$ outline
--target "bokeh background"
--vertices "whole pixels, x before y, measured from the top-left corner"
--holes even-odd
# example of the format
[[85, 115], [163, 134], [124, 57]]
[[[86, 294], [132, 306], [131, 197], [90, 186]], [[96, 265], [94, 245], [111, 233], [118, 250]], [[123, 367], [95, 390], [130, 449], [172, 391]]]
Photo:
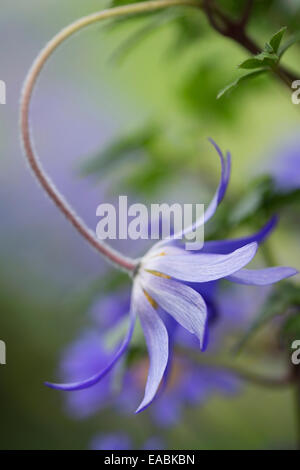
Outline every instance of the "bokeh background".
[[[240, 74], [236, 67], [248, 54], [231, 41], [220, 36], [210, 28], [203, 13], [184, 9], [94, 26], [73, 38], [57, 51], [41, 77], [32, 108], [32, 119], [36, 146], [45, 166], [59, 187], [94, 230], [97, 224], [96, 207], [102, 202], [114, 202], [119, 194], [127, 194], [132, 202], [208, 202], [218, 181], [218, 162], [207, 140], [210, 136], [233, 154], [233, 169], [226, 215], [235, 206], [235, 216], [243, 221], [224, 229], [222, 219], [213, 228], [217, 234], [232, 236], [252, 232], [261, 226], [272, 211], [256, 211], [257, 193], [261, 191], [263, 175], [270, 174], [289, 190], [300, 185], [300, 107], [292, 104], [290, 91], [272, 77], [258, 79], [243, 86], [222, 100], [215, 100], [218, 91]], [[139, 415], [121, 414], [109, 406], [87, 419], [78, 419], [67, 412], [64, 395], [44, 387], [43, 381], [57, 379], [59, 364], [64, 350], [92, 320], [88, 312], [92, 300], [103, 295], [103, 284], [113, 275], [105, 263], [74, 231], [42, 193], [28, 170], [20, 148], [18, 129], [18, 106], [22, 83], [29, 67], [42, 46], [62, 27], [79, 17], [103, 8], [108, 2], [97, 0], [28, 0], [24, 2], [2, 0], [0, 23], [0, 78], [7, 83], [7, 104], [0, 107], [1, 182], [0, 187], [0, 280], [0, 338], [7, 344], [7, 364], [0, 367], [0, 449], [88, 449], [95, 435], [126, 431], [137, 449], [150, 436], [160, 436], [166, 449], [234, 449], [295, 448], [297, 424], [293, 389], [265, 389], [248, 384], [232, 397], [213, 395], [198, 407], [187, 407], [179, 421], [169, 429], [160, 429], [152, 423], [148, 411]], [[299, 268], [299, 202], [292, 199], [280, 206], [280, 225], [265, 245], [264, 257], [274, 262]], [[287, 25], [290, 33], [300, 27], [300, 2], [277, 1], [257, 2], [249, 30], [261, 45], [282, 26]], [[283, 353], [272, 351], [276, 326], [267, 325], [238, 359], [248, 367], [265, 367], [270, 374], [281, 373]], [[297, 44], [286, 56], [285, 63], [300, 75], [299, 48]], [[145, 247], [140, 243], [115, 242], [119, 248], [134, 256], [140, 255]], [[247, 307], [258, 294], [251, 287]], [[234, 10], [239, 2], [222, 2]], [[229, 346], [220, 356], [231, 355]], [[115, 295], [113, 281], [108, 292]], [[253, 309], [249, 316], [254, 318], [257, 312]]]

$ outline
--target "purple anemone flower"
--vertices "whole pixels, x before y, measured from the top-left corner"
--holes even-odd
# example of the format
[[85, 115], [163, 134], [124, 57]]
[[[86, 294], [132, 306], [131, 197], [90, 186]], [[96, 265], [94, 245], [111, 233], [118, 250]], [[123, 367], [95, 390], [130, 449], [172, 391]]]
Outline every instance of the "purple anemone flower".
[[192, 252], [186, 250], [179, 240], [210, 220], [224, 196], [229, 182], [230, 174], [230, 153], [224, 157], [220, 149], [213, 142], [221, 161], [221, 179], [215, 195], [201, 219], [191, 226], [174, 235], [170, 239], [160, 241], [151, 248], [140, 261], [133, 277], [133, 286], [132, 290], [128, 332], [115, 355], [104, 369], [85, 380], [66, 384], [46, 384], [52, 388], [68, 391], [81, 390], [97, 384], [116, 364], [126, 351], [131, 340], [137, 318], [139, 318], [149, 351], [150, 362], [144, 397], [136, 412], [141, 412], [153, 401], [168, 365], [169, 353], [169, 337], [167, 329], [160, 315], [160, 309], [170, 315], [178, 324], [197, 337], [200, 348], [204, 349], [206, 343], [208, 316], [206, 303], [198, 288], [201, 284], [224, 279], [240, 284], [253, 285], [269, 285], [296, 274], [297, 270], [287, 267], [274, 267], [263, 269], [244, 269], [255, 256], [258, 246], [257, 240], [249, 242], [249, 238], [232, 241], [217, 241], [205, 243], [204, 249]]

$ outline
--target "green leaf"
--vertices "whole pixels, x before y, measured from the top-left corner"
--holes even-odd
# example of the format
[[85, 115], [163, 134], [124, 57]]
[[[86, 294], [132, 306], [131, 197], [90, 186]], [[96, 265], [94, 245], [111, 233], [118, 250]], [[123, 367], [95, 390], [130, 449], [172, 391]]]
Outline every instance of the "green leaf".
[[281, 58], [286, 51], [292, 46], [296, 43], [300, 41], [300, 32], [299, 32], [294, 35], [285, 43], [279, 48], [278, 52], [278, 56]]
[[261, 65], [261, 61], [257, 58], [253, 57], [248, 59], [247, 59], [237, 66], [240, 68], [243, 69], [256, 69], [260, 67]]
[[273, 47], [267, 42], [264, 47], [264, 51], [270, 53], [274, 53]]
[[256, 70], [249, 73], [240, 77], [236, 80], [230, 84], [228, 85], [218, 93], [217, 98], [218, 99], [220, 98], [240, 85], [241, 83], [257, 77], [258, 76], [268, 71], [268, 69], [266, 68], [261, 68], [260, 70]]
[[274, 317], [287, 314], [289, 309], [294, 307], [299, 308], [300, 306], [300, 287], [288, 282], [287, 282], [283, 282], [278, 285], [265, 302], [259, 314], [242, 337], [234, 349], [236, 353], [239, 352], [260, 328], [273, 319]]
[[270, 41], [266, 43], [262, 52], [242, 62], [239, 66], [239, 68], [246, 69], [255, 69], [259, 68], [263, 66], [271, 67], [277, 64], [279, 60], [278, 50], [282, 40], [284, 34], [287, 28], [285, 27], [280, 30], [272, 37]]
[[263, 66], [265, 66], [269, 67], [273, 66], [278, 62], [279, 58], [277, 54], [264, 51], [263, 52], [257, 55], [242, 62], [238, 67], [242, 69], [257, 69]]
[[276, 33], [273, 36], [269, 42], [270, 46], [272, 47], [275, 54], [277, 54], [284, 35], [287, 29], [287, 27], [283, 27]]
[[231, 209], [229, 217], [230, 224], [240, 224], [259, 217], [260, 216], [265, 219], [282, 209], [288, 210], [293, 204], [299, 204], [300, 200], [300, 189], [288, 190], [279, 190], [276, 186], [276, 184], [270, 176], [266, 176], [254, 182], [254, 184], [247, 188], [245, 195], [240, 197], [238, 201]]
[[174, 169], [169, 166], [168, 171], [166, 171], [166, 166], [160, 163], [157, 158], [153, 158], [145, 164], [142, 169], [132, 173], [126, 180], [127, 186], [135, 191], [135, 192], [145, 194], [149, 196], [168, 178], [173, 173]]
[[293, 204], [298, 204], [300, 201], [300, 189], [291, 189], [293, 190], [278, 191], [272, 194], [270, 198], [266, 201], [266, 208], [270, 211], [276, 211], [281, 208], [288, 208]]
[[158, 130], [153, 126], [146, 126], [146, 127], [130, 134], [120, 137], [114, 141], [103, 150], [91, 158], [81, 166], [81, 176], [87, 176], [93, 174], [98, 174], [112, 166], [125, 157], [135, 152], [148, 150], [157, 136]]
[[245, 221], [258, 216], [262, 212], [266, 205], [266, 201], [270, 200], [270, 195], [274, 193], [274, 183], [271, 177], [267, 176], [264, 176], [254, 181], [247, 189], [244, 196], [241, 196], [234, 206], [232, 207], [231, 212], [229, 218], [231, 224], [239, 224], [245, 222]]

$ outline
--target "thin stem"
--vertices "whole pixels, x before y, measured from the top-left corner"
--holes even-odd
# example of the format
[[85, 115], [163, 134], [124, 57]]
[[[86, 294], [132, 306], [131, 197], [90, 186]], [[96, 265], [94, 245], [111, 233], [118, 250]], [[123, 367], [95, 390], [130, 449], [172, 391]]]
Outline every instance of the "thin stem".
[[252, 10], [254, 2], [254, 0], [246, 0], [245, 8], [240, 20], [239, 19], [239, 24], [241, 28], [245, 28], [249, 20]]
[[[226, 35], [226, 25], [224, 19], [221, 14], [215, 15], [216, 9], [215, 5], [209, 0], [203, 0], [203, 8], [212, 27], [222, 35]], [[223, 24], [224, 22], [224, 26], [217, 21], [216, 17], [219, 17], [222, 21]], [[219, 13], [218, 10], [217, 13]]]
[[256, 385], [261, 386], [267, 388], [281, 388], [289, 386], [293, 382], [293, 378], [290, 373], [284, 376], [278, 377], [270, 377], [260, 373], [249, 371], [242, 367], [233, 364], [229, 364], [221, 361], [215, 358], [200, 357], [197, 353], [187, 348], [177, 347], [176, 350], [180, 353], [189, 358], [194, 362], [200, 365], [207, 366], [218, 369], [221, 369], [233, 374], [241, 379]]
[[200, 7], [200, 2], [189, 0], [158, 0], [124, 6], [106, 10], [89, 15], [78, 20], [66, 27], [52, 39], [40, 53], [33, 64], [26, 78], [22, 92], [20, 110], [20, 121], [22, 141], [26, 157], [33, 172], [43, 188], [58, 208], [65, 216], [82, 236], [87, 240], [89, 244], [115, 265], [124, 270], [132, 274], [136, 269], [138, 261], [124, 256], [120, 253], [112, 248], [104, 242], [97, 239], [93, 231], [88, 228], [84, 222], [76, 213], [63, 196], [55, 186], [42, 166], [38, 156], [35, 151], [30, 131], [29, 116], [31, 99], [34, 87], [41, 71], [47, 61], [52, 54], [64, 41], [77, 32], [82, 29], [97, 22], [107, 19], [119, 17], [126, 15], [153, 11], [169, 7], [178, 6], [189, 6]]

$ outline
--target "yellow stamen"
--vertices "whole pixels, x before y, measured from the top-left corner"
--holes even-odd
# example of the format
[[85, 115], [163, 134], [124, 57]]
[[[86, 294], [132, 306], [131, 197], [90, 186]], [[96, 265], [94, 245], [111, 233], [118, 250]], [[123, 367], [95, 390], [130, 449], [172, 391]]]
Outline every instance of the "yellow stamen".
[[171, 277], [170, 276], [160, 272], [154, 270], [146, 269], [144, 270], [156, 276], [167, 279], [171, 279]]
[[156, 253], [153, 255], [149, 257], [154, 258], [160, 256], [166, 256], [166, 253], [165, 252], [159, 252], [161, 253]]
[[151, 297], [145, 289], [143, 289], [144, 294], [147, 299], [154, 309], [157, 310], [158, 306], [158, 305], [155, 300]]

